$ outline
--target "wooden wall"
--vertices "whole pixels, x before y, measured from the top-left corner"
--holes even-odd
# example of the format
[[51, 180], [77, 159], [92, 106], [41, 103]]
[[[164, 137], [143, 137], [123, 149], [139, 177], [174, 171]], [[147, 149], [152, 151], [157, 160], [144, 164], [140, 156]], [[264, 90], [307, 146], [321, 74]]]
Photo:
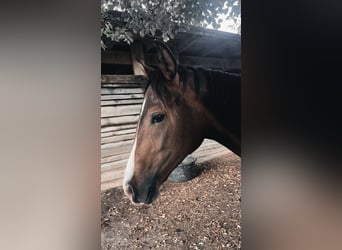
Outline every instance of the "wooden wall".
[[[232, 71], [239, 70], [241, 67], [241, 62], [240, 58], [230, 58], [232, 59], [224, 58], [205, 57], [197, 56], [188, 56], [180, 55], [178, 59], [180, 64], [185, 65], [196, 66], [200, 66], [209, 68], [226, 69]], [[105, 51], [101, 53], [102, 63], [109, 64], [132, 65], [131, 52], [127, 51]], [[147, 65], [155, 65], [155, 54], [145, 53], [144, 56], [144, 60]]]
[[[102, 75], [101, 80], [101, 190], [104, 190], [121, 185], [125, 167], [132, 147], [141, 106], [143, 101], [143, 91], [140, 85], [143, 80], [143, 76], [125, 75]], [[205, 140], [203, 143], [192, 155], [197, 158], [197, 162], [202, 162], [229, 153], [229, 150], [212, 140]]]

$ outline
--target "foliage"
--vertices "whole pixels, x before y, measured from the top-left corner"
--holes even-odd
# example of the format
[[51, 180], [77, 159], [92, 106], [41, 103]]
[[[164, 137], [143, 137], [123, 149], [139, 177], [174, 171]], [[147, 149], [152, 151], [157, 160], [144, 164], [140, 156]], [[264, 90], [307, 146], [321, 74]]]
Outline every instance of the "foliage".
[[[239, 27], [240, 13], [240, 0], [216, 0], [212, 1], [202, 0], [102, 0], [101, 9], [101, 35], [105, 37], [109, 38], [113, 41], [124, 41], [130, 44], [133, 42], [133, 36], [138, 35], [141, 37], [148, 36], [161, 38], [165, 41], [172, 39], [177, 32], [187, 30], [192, 26], [197, 26], [206, 27], [210, 24], [213, 28], [217, 29], [224, 20], [222, 18], [218, 18], [220, 14], [228, 14], [227, 18], [233, 20], [235, 25]], [[103, 41], [101, 41], [102, 47], [105, 47]]]

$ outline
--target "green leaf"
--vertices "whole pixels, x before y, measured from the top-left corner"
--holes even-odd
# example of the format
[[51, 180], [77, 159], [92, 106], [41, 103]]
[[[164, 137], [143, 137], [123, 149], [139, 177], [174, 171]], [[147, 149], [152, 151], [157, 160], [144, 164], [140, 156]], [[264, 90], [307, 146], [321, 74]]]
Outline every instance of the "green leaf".
[[[201, 0], [181, 0], [177, 1], [161, 0], [102, 0], [101, 3], [101, 34], [115, 41], [122, 40], [126, 37], [126, 43], [132, 42], [131, 35], [124, 34], [131, 31], [131, 34], [139, 34], [142, 38], [147, 34], [154, 36], [160, 32], [164, 42], [173, 37], [179, 31], [184, 31], [188, 30], [190, 25], [195, 25], [205, 27], [210, 24], [215, 28], [219, 28], [223, 22], [222, 18], [218, 18], [218, 14], [227, 14], [227, 8], [232, 8], [232, 13], [230, 13], [229, 18], [238, 18], [234, 27], [241, 26], [240, 16], [241, 12], [241, 0], [217, 0], [213, 1]], [[109, 4], [108, 10], [103, 7], [103, 3]], [[114, 7], [114, 12], [107, 11]], [[120, 15], [117, 10], [123, 10]]]
[[168, 33], [163, 33], [162, 36], [164, 42], [167, 42], [169, 39], [168, 35], [166, 34]]

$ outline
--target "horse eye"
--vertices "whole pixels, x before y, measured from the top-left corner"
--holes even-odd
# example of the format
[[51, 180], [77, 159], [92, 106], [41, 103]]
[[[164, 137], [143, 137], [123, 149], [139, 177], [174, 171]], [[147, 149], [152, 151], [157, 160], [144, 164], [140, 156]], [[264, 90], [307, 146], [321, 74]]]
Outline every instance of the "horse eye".
[[159, 113], [154, 114], [152, 116], [152, 121], [151, 119], [152, 124], [157, 123], [158, 123], [162, 122], [165, 118], [165, 114]]

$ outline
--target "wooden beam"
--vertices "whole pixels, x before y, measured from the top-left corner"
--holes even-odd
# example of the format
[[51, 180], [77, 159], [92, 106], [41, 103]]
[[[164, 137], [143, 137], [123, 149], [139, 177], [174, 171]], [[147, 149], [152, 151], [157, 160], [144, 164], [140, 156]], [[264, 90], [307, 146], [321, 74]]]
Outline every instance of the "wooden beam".
[[125, 154], [130, 152], [133, 146], [133, 140], [127, 140], [129, 141], [124, 141], [116, 143], [105, 144], [101, 145], [101, 156], [102, 158], [116, 155]]
[[138, 115], [140, 114], [141, 104], [136, 104], [132, 105], [127, 105], [109, 106], [101, 107], [101, 118], [114, 117], [132, 115]]
[[104, 190], [110, 187], [112, 187], [112, 185], [109, 185], [109, 183], [115, 180], [115, 184], [117, 187], [117, 185], [121, 186], [122, 185], [122, 181], [125, 170], [125, 166], [126, 164], [127, 163], [123, 162], [121, 168], [117, 170], [107, 171], [105, 173], [101, 173], [101, 182], [102, 182], [101, 186], [101, 190]]
[[101, 101], [101, 106], [107, 106], [124, 105], [137, 104], [141, 104], [143, 103], [143, 99], [132, 99], [124, 100], [126, 99], [122, 100], [117, 100], [113, 99], [115, 100], [105, 100]]
[[140, 61], [144, 63], [144, 53], [142, 43], [141, 41], [134, 41], [134, 43], [130, 46], [131, 54], [131, 60], [132, 62], [134, 75], [146, 75], [142, 66], [139, 62]]
[[[200, 66], [206, 68], [215, 68], [225, 70], [240, 69], [241, 67], [241, 62], [239, 58], [233, 59], [222, 58], [210, 57], [185, 56], [179, 55], [179, 63], [184, 65], [195, 66]], [[148, 65], [155, 65], [154, 56], [153, 54], [145, 54], [145, 60]]]
[[140, 88], [101, 88], [101, 95], [105, 95], [124, 94], [143, 94], [143, 90]]
[[177, 42], [178, 52], [181, 53], [184, 51], [186, 51], [186, 49], [190, 47], [195, 43], [198, 38], [199, 37], [189, 36], [186, 38], [182, 39]]
[[[241, 67], [241, 59], [239, 58], [224, 58], [208, 57], [186, 56], [185, 56], [180, 53], [179, 56], [179, 63], [182, 64], [194, 66], [199, 66], [211, 68], [218, 68], [224, 70], [240, 69]], [[155, 65], [155, 55], [150, 53], [148, 53], [144, 55], [145, 63], [149, 65]], [[120, 53], [121, 55], [124, 53], [128, 56], [129, 56], [129, 52], [120, 52], [116, 51], [111, 53]], [[135, 74], [144, 74], [138, 69], [137, 68]], [[136, 77], [140, 77], [142, 78], [137, 81], [143, 81], [143, 75], [135, 76]], [[136, 81], [135, 79], [130, 79], [126, 82], [131, 82]], [[103, 79], [103, 81], [109, 81], [107, 79]], [[141, 68], [140, 64], [137, 64], [140, 66], [136, 66]], [[132, 62], [131, 62], [127, 64], [132, 64]], [[116, 83], [117, 81], [113, 79]], [[120, 64], [122, 63], [118, 63], [116, 64]], [[109, 82], [111, 82], [112, 78]]]
[[[114, 126], [116, 125], [110, 126], [109, 126], [101, 128], [101, 136], [105, 136], [113, 132], [114, 132], [130, 129], [136, 129], [137, 124], [130, 124], [126, 125], [120, 125]], [[116, 135], [115, 133], [112, 135]]]
[[[142, 83], [145, 79], [145, 77], [141, 76], [123, 75], [101, 75], [101, 81], [102, 85], [106, 83], [113, 83], [111, 84], [120, 83], [127, 83], [138, 84]], [[128, 53], [127, 54], [128, 56]]]
[[140, 99], [144, 98], [144, 94], [143, 93], [139, 93], [135, 94], [132, 93], [130, 94], [111, 95], [101, 95], [101, 101], [109, 100], [113, 100], [130, 99]]
[[[121, 130], [110, 131], [106, 132], [101, 132], [101, 139], [104, 138], [119, 136], [121, 135], [128, 134], [136, 133], [136, 126], [132, 127], [134, 128], [129, 128], [121, 127]], [[112, 129], [120, 129], [120, 127], [115, 127]]]
[[131, 115], [115, 117], [103, 118], [101, 118], [101, 127], [112, 126], [118, 126], [132, 124], [137, 124], [139, 117], [138, 113], [137, 115]]
[[[115, 164], [115, 162], [119, 161], [126, 160], [129, 158], [130, 152], [129, 152], [125, 154], [116, 155], [114, 156], [110, 156], [102, 158], [101, 159], [101, 164], [110, 163], [111, 163], [111, 162]], [[103, 171], [106, 171], [105, 167], [101, 167], [102, 172]]]
[[104, 138], [101, 138], [101, 144], [104, 144], [116, 142], [128, 140], [131, 140], [135, 138], [135, 133], [129, 133], [131, 134], [126, 134], [115, 136], [108, 137]]
[[116, 187], [121, 186], [122, 184], [123, 177], [119, 177], [121, 178], [111, 179], [110, 181], [104, 182], [101, 183], [101, 191], [103, 191]]
[[201, 66], [204, 68], [218, 68], [224, 70], [236, 69], [240, 69], [241, 67], [241, 63], [240, 59], [227, 59], [223, 58], [203, 57], [184, 56], [180, 56], [179, 61], [180, 64], [194, 66]]

